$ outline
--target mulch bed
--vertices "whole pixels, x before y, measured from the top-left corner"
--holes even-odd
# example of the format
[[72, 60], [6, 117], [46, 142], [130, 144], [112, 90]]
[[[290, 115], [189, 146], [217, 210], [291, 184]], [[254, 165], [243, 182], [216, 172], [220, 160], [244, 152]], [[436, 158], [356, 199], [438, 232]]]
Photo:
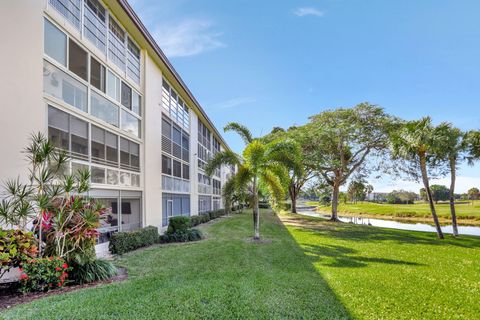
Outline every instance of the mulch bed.
[[16, 305], [26, 303], [38, 299], [49, 296], [62, 294], [86, 288], [95, 287], [101, 285], [125, 280], [128, 276], [127, 272], [125, 268], [118, 268], [118, 275], [107, 280], [103, 281], [98, 281], [81, 285], [75, 285], [67, 286], [63, 288], [46, 292], [35, 292], [24, 294], [18, 292], [19, 287], [18, 283], [6, 284], [0, 284], [0, 310], [10, 308]]

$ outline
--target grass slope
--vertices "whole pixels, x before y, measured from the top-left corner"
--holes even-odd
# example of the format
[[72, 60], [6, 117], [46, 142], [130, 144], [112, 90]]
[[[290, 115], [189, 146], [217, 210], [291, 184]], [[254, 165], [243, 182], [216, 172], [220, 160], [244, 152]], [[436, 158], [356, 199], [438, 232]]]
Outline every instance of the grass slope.
[[16, 307], [0, 315], [8, 319], [205, 319], [221, 319], [328, 318], [349, 318], [348, 314], [324, 280], [313, 267], [296, 243], [276, 217], [269, 213], [263, 215], [261, 231], [264, 237], [272, 241], [262, 244], [251, 243], [248, 239], [253, 232], [251, 214], [236, 215], [202, 228], [209, 238], [196, 243], [156, 246], [124, 256], [117, 263], [128, 268], [129, 277], [127, 281], [79, 291], [59, 296], [54, 296]]
[[333, 224], [314, 218], [281, 214], [286, 227], [270, 212], [263, 211], [262, 216], [262, 233], [268, 241], [262, 244], [256, 244], [249, 241], [252, 230], [251, 214], [236, 215], [202, 227], [209, 239], [195, 243], [152, 247], [126, 255], [116, 262], [129, 269], [130, 278], [124, 282], [111, 284], [47, 298], [13, 308], [0, 314], [5, 319], [121, 319], [328, 319], [356, 318], [361, 319], [475, 319], [480, 313], [478, 298], [480, 291], [480, 239], [471, 237], [456, 239], [437, 240], [434, 234], [392, 230], [348, 224]]
[[[339, 203], [339, 213], [344, 214], [351, 214], [375, 216], [388, 216], [398, 218], [424, 218], [431, 219], [431, 215], [429, 207], [427, 203], [418, 203], [409, 205], [397, 204], [383, 204], [367, 202], [359, 202], [355, 204], [351, 203]], [[467, 223], [480, 223], [480, 202], [473, 203], [461, 203], [456, 205], [457, 218], [462, 222]], [[436, 206], [437, 213], [442, 220], [447, 221], [451, 219], [450, 212], [450, 208], [448, 203], [438, 203]], [[319, 206], [319, 211], [325, 213], [329, 214], [331, 209], [329, 206]], [[311, 205], [318, 205], [318, 203], [308, 202]]]
[[353, 317], [360, 319], [480, 319], [480, 306], [478, 299], [480, 292], [480, 238], [472, 237], [463, 237], [458, 239], [448, 236], [442, 241], [436, 239], [435, 234], [388, 229], [348, 224], [333, 224], [317, 218], [294, 215], [281, 215], [289, 231], [303, 249], [311, 262], [330, 286]]

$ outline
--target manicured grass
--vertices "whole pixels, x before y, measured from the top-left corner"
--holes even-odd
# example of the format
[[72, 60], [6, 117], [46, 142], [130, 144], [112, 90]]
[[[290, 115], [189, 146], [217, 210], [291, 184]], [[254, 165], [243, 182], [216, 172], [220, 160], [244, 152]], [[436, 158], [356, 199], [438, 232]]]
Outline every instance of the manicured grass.
[[251, 243], [249, 238], [253, 233], [251, 213], [223, 219], [202, 229], [207, 233], [208, 239], [195, 243], [158, 246], [126, 255], [117, 263], [128, 268], [129, 277], [127, 281], [42, 299], [26, 305], [22, 305], [0, 315], [8, 319], [132, 319], [255, 319], [304, 318], [314, 319], [331, 318], [336, 319], [349, 318], [348, 313], [296, 243], [276, 217], [269, 213], [263, 213], [261, 231], [268, 242], [261, 244]]
[[[355, 204], [351, 203], [339, 203], [339, 213], [348, 214], [355, 214], [387, 216], [403, 218], [431, 218], [431, 215], [429, 207], [427, 203], [417, 203], [409, 205], [397, 204], [383, 204], [367, 202], [359, 202]], [[469, 222], [480, 222], [480, 201], [472, 203], [460, 203], [456, 205], [457, 217], [467, 223]], [[450, 220], [450, 208], [448, 203], [438, 203], [435, 207], [440, 218], [446, 220]], [[319, 212], [330, 213], [330, 207], [322, 206], [318, 206]], [[306, 202], [310, 205], [319, 205], [315, 202]]]
[[394, 230], [357, 225], [329, 223], [319, 219], [297, 215], [280, 215], [286, 226], [270, 212], [263, 211], [261, 231], [266, 241], [260, 244], [249, 241], [252, 231], [251, 214], [236, 215], [202, 227], [208, 238], [196, 243], [155, 246], [126, 255], [116, 262], [129, 270], [129, 279], [125, 281], [46, 298], [0, 313], [0, 318], [13, 319], [142, 319], [335, 319], [349, 318], [368, 319], [475, 319], [480, 313], [478, 299], [480, 288], [480, 238], [466, 237], [455, 239], [448, 236], [444, 241], [437, 240], [434, 234]]
[[480, 290], [480, 238], [472, 237], [463, 237], [457, 240], [450, 236], [443, 240], [437, 240], [433, 233], [414, 232], [347, 224], [335, 224], [316, 218], [297, 215], [280, 216], [288, 226], [288, 230], [302, 248], [312, 263], [329, 285], [352, 316], [359, 319], [478, 319], [480, 314], [479, 294]]

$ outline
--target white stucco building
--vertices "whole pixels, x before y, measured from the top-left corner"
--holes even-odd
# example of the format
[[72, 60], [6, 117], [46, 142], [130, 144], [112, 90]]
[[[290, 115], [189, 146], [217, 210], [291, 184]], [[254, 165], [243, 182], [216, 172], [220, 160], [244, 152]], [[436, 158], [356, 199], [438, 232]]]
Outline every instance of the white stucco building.
[[109, 223], [102, 231], [107, 241], [109, 232], [130, 230], [148, 225], [164, 228], [170, 216], [201, 214], [221, 207], [220, 191], [229, 169], [224, 167], [209, 178], [202, 171], [211, 154], [229, 148], [215, 127], [126, 0], [17, 0], [0, 2], [0, 21], [4, 46], [0, 52], [3, 63], [3, 71], [0, 77], [3, 115], [0, 120], [2, 155], [0, 159], [0, 180], [27, 176], [27, 167], [21, 152], [32, 133], [43, 132], [59, 147], [68, 150], [72, 158], [70, 169], [89, 168], [91, 173], [91, 196], [100, 199], [113, 209]]

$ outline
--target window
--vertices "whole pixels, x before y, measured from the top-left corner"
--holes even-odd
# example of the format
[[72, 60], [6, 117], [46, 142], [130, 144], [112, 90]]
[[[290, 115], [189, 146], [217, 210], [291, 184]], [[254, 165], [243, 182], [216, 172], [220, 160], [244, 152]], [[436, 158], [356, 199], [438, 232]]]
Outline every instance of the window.
[[136, 91], [132, 91], [132, 106], [131, 110], [138, 115], [141, 115], [141, 97]]
[[132, 90], [127, 84], [122, 81], [121, 86], [121, 104], [129, 109], [133, 108], [132, 107]]
[[162, 155], [162, 172], [163, 174], [172, 175], [172, 169], [171, 158], [168, 157], [164, 155]]
[[168, 122], [164, 117], [162, 120], [162, 135], [171, 139], [171, 126], [170, 122]]
[[69, 70], [71, 71], [86, 81], [87, 81], [87, 67], [88, 61], [87, 52], [80, 47], [80, 46], [70, 39], [69, 42]]
[[179, 161], [175, 160], [173, 160], [173, 176], [181, 178], [182, 177], [181, 173], [182, 165]]
[[178, 128], [174, 126], [173, 129], [173, 133], [172, 137], [173, 142], [179, 145], [181, 145], [181, 132]]
[[124, 110], [122, 110], [121, 115], [121, 128], [127, 132], [128, 132], [138, 137], [140, 136], [140, 120], [138, 119], [134, 116]]
[[50, 63], [44, 60], [43, 75], [43, 80], [44, 92], [58, 99], [62, 100], [68, 104], [78, 109], [87, 112], [87, 87], [64, 72], [60, 70]]
[[104, 66], [102, 64], [92, 57], [91, 59], [90, 68], [90, 83], [95, 87], [101, 91], [105, 93], [106, 89], [105, 87], [106, 85], [106, 70]]
[[189, 169], [189, 165], [185, 164], [183, 164], [183, 179], [189, 180], [190, 178]]
[[110, 97], [119, 102], [120, 102], [120, 79], [116, 76], [110, 71], [108, 71], [107, 74], [107, 92], [106, 92]]
[[72, 156], [76, 158], [82, 158], [84, 159], [88, 157], [88, 123], [53, 107], [49, 106], [48, 111], [48, 132], [49, 138], [55, 146], [71, 152]]
[[91, 181], [92, 183], [105, 184], [105, 169], [97, 167], [93, 167], [92, 165], [91, 170]]
[[178, 96], [164, 78], [162, 84], [162, 106], [165, 112], [174, 122], [178, 124], [185, 129], [189, 129], [189, 124], [190, 124], [188, 108], [184, 102]]
[[46, 19], [44, 19], [44, 52], [49, 56], [54, 59], [61, 64], [66, 66], [67, 44], [67, 36], [56, 27], [52, 23]]
[[112, 165], [117, 166], [118, 164], [118, 157], [117, 136], [114, 134], [107, 131], [96, 126], [92, 125], [91, 130], [92, 139], [91, 140], [91, 151], [92, 161], [99, 163]]
[[162, 225], [167, 227], [168, 223], [168, 219], [173, 216], [190, 216], [190, 195], [179, 194], [163, 193], [162, 196]]
[[112, 103], [108, 100], [96, 93], [92, 91], [91, 98], [91, 114], [96, 117], [108, 123], [117, 127], [119, 126], [119, 107]]
[[48, 133], [50, 141], [57, 147], [65, 150], [69, 150], [69, 116], [68, 114], [57, 109], [49, 106], [48, 111]]
[[81, 4], [81, 0], [49, 0], [50, 4], [62, 15], [72, 24], [75, 28], [80, 29], [80, 20], [81, 16], [80, 14]]
[[115, 19], [109, 18], [109, 26], [110, 36], [108, 37], [109, 41], [108, 48], [108, 57], [119, 67], [123, 70], [125, 69], [125, 32], [121, 28], [114, 20]]
[[106, 157], [107, 163], [118, 165], [118, 137], [112, 133], [105, 131], [106, 137], [105, 135], [106, 149]]
[[96, 0], [86, 0], [84, 10], [84, 33], [87, 38], [100, 50], [105, 53], [106, 43], [106, 12], [103, 6]]
[[128, 169], [139, 170], [140, 166], [139, 150], [139, 146], [138, 144], [121, 137], [120, 140], [120, 158], [121, 168]]
[[132, 79], [138, 84], [140, 83], [140, 50], [133, 42], [129, 37], [127, 40], [127, 75]]

